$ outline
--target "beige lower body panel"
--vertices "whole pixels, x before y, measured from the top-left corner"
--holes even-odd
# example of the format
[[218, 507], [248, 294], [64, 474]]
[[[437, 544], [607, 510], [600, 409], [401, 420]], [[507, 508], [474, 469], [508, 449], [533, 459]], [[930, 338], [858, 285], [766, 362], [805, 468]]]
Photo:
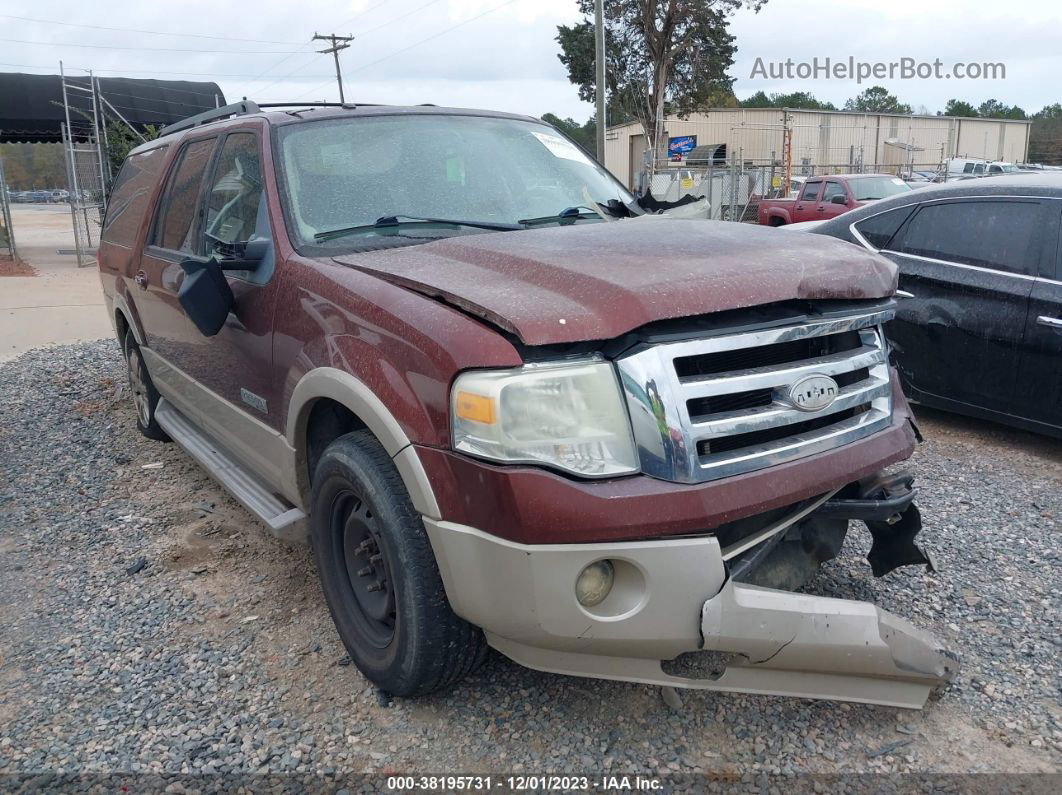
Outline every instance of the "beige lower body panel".
[[[425, 520], [450, 601], [457, 613], [484, 630], [489, 644], [523, 666], [555, 673], [686, 688], [840, 700], [921, 709], [932, 691], [950, 680], [958, 668], [954, 658], [930, 634], [871, 604], [744, 585], [726, 579], [721, 550], [713, 537], [607, 544], [519, 545], [457, 524]], [[575, 602], [574, 583], [583, 566], [603, 558], [630, 562], [641, 574], [635, 585], [645, 593], [624, 595], [631, 609], [609, 615], [594, 615]]]

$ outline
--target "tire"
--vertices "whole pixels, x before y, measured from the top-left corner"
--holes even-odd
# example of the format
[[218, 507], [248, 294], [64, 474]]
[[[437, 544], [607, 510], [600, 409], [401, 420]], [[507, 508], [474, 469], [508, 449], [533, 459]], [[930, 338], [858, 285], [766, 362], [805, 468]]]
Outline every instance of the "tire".
[[147, 438], [158, 441], [169, 442], [170, 438], [158, 424], [155, 418], [155, 412], [160, 396], [152, 381], [137, 344], [131, 332], [127, 331], [124, 339], [123, 350], [127, 368], [127, 376], [134, 407], [137, 417], [137, 428]]
[[372, 434], [362, 430], [338, 438], [324, 452], [314, 471], [311, 504], [311, 531], [314, 554], [322, 586], [336, 629], [353, 662], [370, 681], [388, 693], [403, 697], [419, 696], [449, 687], [473, 671], [486, 656], [486, 644], [482, 631], [457, 616], [451, 609], [426, 532], [392, 460]]

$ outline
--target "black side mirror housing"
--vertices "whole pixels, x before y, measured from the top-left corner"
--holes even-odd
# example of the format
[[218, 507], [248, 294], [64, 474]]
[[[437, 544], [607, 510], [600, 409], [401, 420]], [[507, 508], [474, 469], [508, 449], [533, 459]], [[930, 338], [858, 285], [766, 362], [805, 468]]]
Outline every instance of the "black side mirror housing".
[[216, 335], [224, 325], [235, 301], [234, 296], [217, 259], [213, 258], [205, 261], [192, 258], [181, 261], [181, 266], [187, 275], [178, 291], [178, 300], [183, 310], [201, 332], [208, 337]]
[[835, 195], [831, 200], [832, 204], [846, 205], [848, 204], [848, 200], [847, 196], [843, 195]]

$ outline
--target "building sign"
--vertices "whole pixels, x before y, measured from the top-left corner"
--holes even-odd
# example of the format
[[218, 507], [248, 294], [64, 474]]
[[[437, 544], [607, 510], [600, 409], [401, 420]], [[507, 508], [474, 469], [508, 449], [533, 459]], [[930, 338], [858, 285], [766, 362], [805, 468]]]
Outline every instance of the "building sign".
[[669, 138], [668, 149], [669, 158], [672, 160], [681, 160], [687, 156], [697, 145], [697, 138], [694, 134], [689, 136], [678, 136]]

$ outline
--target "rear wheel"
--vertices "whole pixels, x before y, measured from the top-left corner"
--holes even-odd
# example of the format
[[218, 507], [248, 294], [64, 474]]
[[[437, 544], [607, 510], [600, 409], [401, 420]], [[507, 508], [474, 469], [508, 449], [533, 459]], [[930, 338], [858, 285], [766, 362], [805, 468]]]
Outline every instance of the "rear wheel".
[[314, 553], [322, 585], [335, 625], [352, 660], [371, 682], [398, 696], [418, 696], [449, 686], [473, 671], [487, 651], [482, 631], [452, 613], [427, 535], [390, 457], [369, 431], [358, 431], [339, 438], [325, 450], [314, 472], [311, 517]]
[[123, 345], [124, 356], [127, 364], [127, 377], [132, 399], [137, 416], [137, 427], [143, 435], [150, 439], [158, 441], [170, 441], [169, 437], [156, 421], [155, 412], [160, 396], [152, 381], [138, 346], [131, 332], [127, 330]]

